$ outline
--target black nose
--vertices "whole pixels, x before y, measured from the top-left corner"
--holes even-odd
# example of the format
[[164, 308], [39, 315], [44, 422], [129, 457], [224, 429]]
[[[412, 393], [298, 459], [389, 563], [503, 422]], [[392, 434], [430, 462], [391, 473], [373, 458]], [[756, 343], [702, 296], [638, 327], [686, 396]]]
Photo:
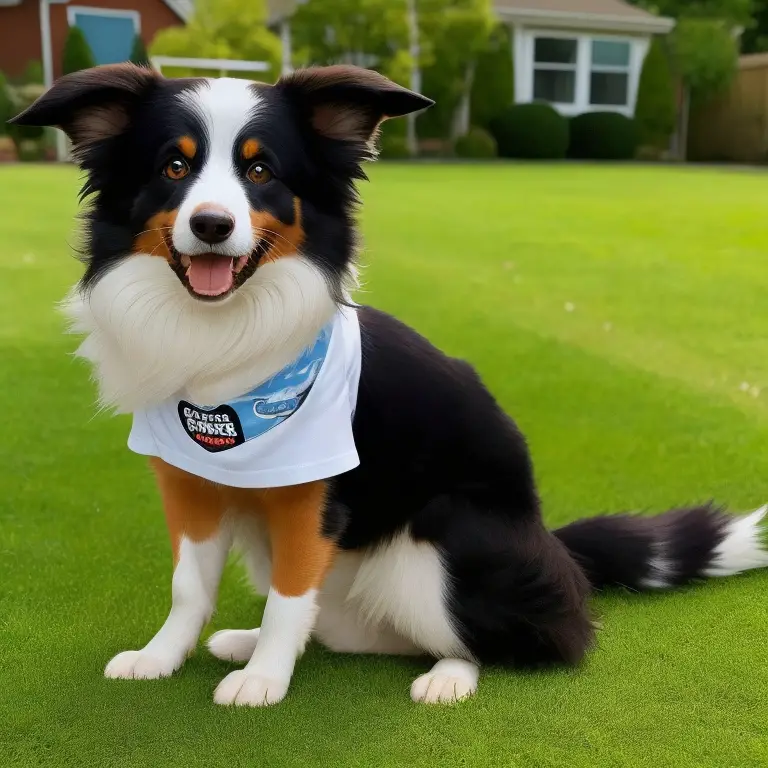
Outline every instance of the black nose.
[[201, 240], [209, 244], [214, 244], [222, 242], [228, 238], [233, 232], [235, 223], [233, 218], [227, 211], [212, 209], [203, 209], [193, 214], [190, 218], [190, 226], [195, 235]]

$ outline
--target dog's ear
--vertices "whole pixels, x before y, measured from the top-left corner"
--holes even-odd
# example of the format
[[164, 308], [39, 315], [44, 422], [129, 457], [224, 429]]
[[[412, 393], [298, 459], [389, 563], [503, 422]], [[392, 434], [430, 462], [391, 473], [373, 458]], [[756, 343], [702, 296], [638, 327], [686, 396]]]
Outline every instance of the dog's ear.
[[121, 133], [129, 124], [132, 109], [162, 77], [155, 71], [128, 63], [95, 67], [66, 75], [55, 82], [53, 86], [29, 107], [9, 122], [15, 124], [33, 126], [58, 126], [70, 136], [76, 156], [94, 143]]
[[430, 107], [434, 102], [430, 99], [400, 86], [377, 72], [349, 65], [334, 66], [303, 69], [283, 78], [276, 84], [309, 119], [315, 130], [326, 137], [343, 141], [369, 142], [381, 122], [386, 119], [403, 116]]

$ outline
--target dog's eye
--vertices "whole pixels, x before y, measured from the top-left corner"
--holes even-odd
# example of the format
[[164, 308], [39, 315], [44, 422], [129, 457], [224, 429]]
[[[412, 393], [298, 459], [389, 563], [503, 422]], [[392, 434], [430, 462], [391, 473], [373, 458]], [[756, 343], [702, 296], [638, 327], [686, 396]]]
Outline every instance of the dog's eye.
[[169, 161], [164, 168], [163, 173], [166, 177], [174, 181], [182, 179], [188, 175], [190, 171], [190, 168], [186, 161], [178, 157], [176, 157]]
[[263, 185], [270, 181], [273, 177], [272, 171], [267, 166], [262, 163], [255, 163], [247, 170], [247, 178], [252, 182], [256, 184]]

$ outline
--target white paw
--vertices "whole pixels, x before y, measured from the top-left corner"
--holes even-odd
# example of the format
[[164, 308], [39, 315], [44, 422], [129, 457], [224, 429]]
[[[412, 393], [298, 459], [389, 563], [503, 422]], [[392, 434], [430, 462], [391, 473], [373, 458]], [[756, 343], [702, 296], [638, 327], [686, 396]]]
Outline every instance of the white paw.
[[258, 707], [271, 705], [279, 702], [286, 696], [289, 686], [290, 680], [271, 679], [256, 672], [245, 669], [233, 672], [223, 679], [216, 689], [214, 696], [214, 703], [225, 706], [247, 706]]
[[208, 649], [214, 656], [224, 661], [243, 662], [249, 661], [256, 648], [260, 630], [258, 628], [250, 630], [221, 630], [212, 635], [207, 642]]
[[476, 692], [479, 674], [478, 667], [473, 663], [456, 659], [446, 659], [439, 662], [427, 673], [416, 679], [411, 686], [411, 697], [414, 702], [435, 704], [433, 703], [450, 704], [468, 698]]
[[148, 653], [144, 651], [126, 651], [115, 656], [107, 665], [104, 673], [106, 678], [117, 679], [155, 679], [169, 676], [180, 667], [183, 660], [172, 657], [164, 657]]

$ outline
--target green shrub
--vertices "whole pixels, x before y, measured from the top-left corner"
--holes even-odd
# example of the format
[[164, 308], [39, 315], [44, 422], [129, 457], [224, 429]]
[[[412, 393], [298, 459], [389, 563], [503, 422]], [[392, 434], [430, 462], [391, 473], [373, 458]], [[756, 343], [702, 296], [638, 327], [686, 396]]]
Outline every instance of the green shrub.
[[502, 157], [528, 159], [562, 159], [566, 157], [569, 141], [569, 122], [551, 106], [543, 103], [516, 104], [508, 108], [491, 121], [489, 128], [498, 145], [498, 152]]
[[22, 83], [27, 84], [42, 85], [44, 82], [44, 75], [42, 62], [39, 60], [30, 60], [26, 66], [22, 78]]
[[498, 155], [498, 150], [496, 141], [490, 133], [482, 128], [474, 127], [466, 134], [458, 138], [455, 143], [454, 148], [456, 156], [463, 158], [468, 158], [483, 159], [494, 158]]
[[514, 75], [510, 28], [505, 24], [498, 24], [489, 37], [487, 49], [477, 57], [475, 73], [471, 94], [471, 123], [486, 129], [492, 120], [514, 102]]
[[150, 67], [150, 62], [149, 57], [143, 41], [140, 35], [136, 34], [134, 40], [129, 60], [136, 65]]
[[0, 135], [4, 135], [8, 133], [10, 126], [7, 125], [7, 121], [11, 119], [18, 111], [14, 102], [11, 92], [4, 75], [0, 72]]
[[569, 156], [578, 159], [605, 160], [625, 160], [634, 158], [637, 147], [637, 127], [634, 120], [616, 112], [591, 112], [574, 117], [570, 122], [570, 140]]
[[94, 56], [82, 30], [76, 26], [71, 26], [65, 41], [62, 64], [62, 68], [63, 74], [68, 74], [95, 66]]
[[379, 154], [379, 158], [392, 160], [399, 159], [408, 159], [411, 157], [409, 152], [406, 137], [395, 135], [382, 135], [379, 144], [380, 149]]
[[661, 150], [667, 149], [676, 123], [676, 108], [675, 89], [669, 59], [660, 40], [654, 39], [644, 63], [640, 79], [635, 117], [637, 123], [639, 145], [646, 147], [651, 147]]

